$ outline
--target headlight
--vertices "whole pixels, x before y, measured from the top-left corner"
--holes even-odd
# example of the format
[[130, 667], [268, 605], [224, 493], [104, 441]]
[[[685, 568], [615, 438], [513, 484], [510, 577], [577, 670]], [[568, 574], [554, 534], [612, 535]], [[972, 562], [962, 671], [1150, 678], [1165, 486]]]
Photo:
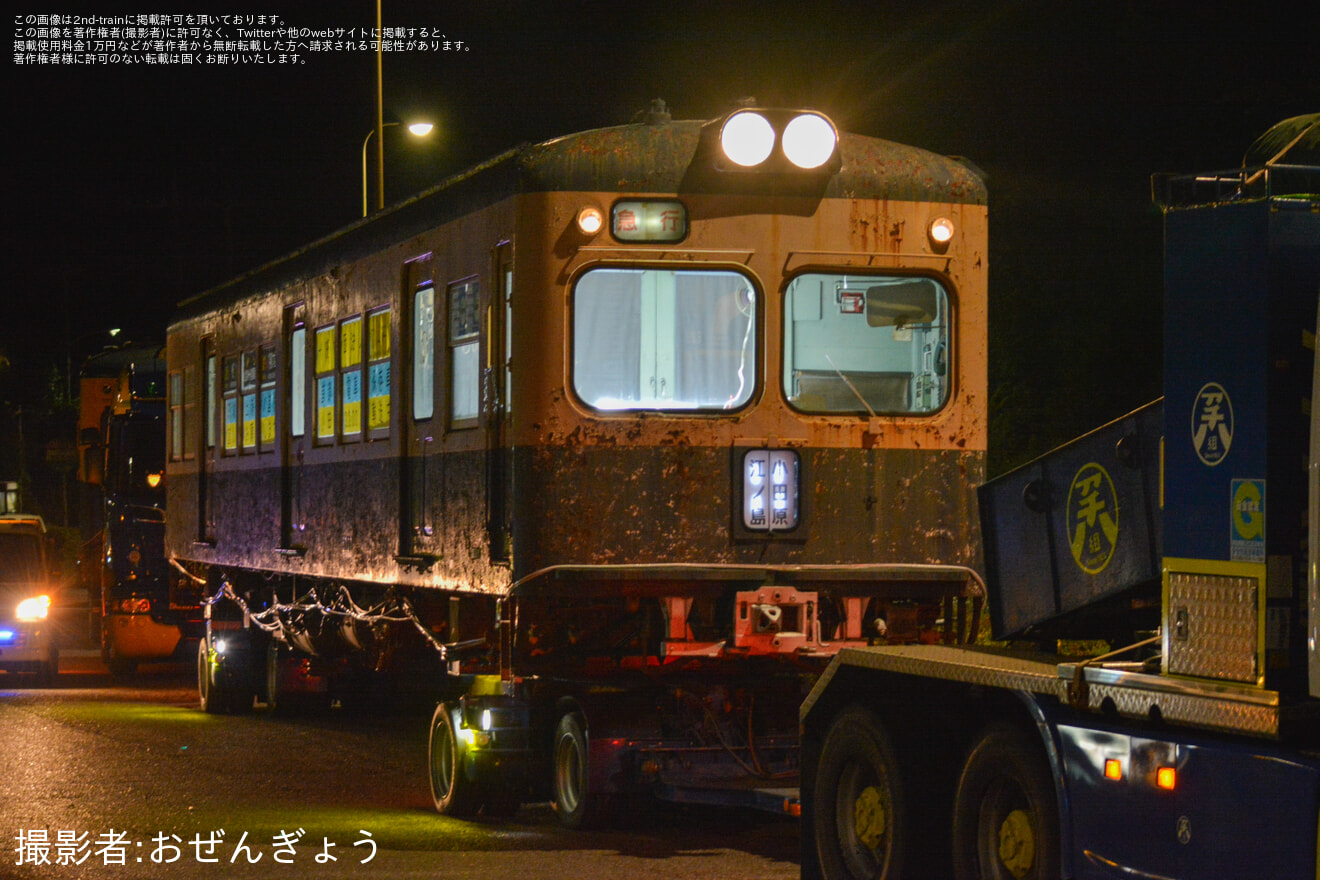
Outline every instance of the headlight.
[[794, 165], [805, 170], [815, 169], [823, 165], [833, 156], [839, 138], [832, 124], [822, 116], [814, 113], [805, 113], [790, 120], [783, 130], [782, 144], [785, 155]]
[[19, 621], [28, 622], [43, 620], [47, 618], [51, 601], [49, 596], [41, 595], [22, 600], [18, 604], [16, 610], [16, 617]]
[[729, 160], [742, 167], [752, 167], [764, 162], [772, 153], [776, 139], [776, 132], [767, 119], [758, 113], [750, 111], [742, 111], [731, 115], [724, 124], [720, 134], [720, 141], [723, 152]]

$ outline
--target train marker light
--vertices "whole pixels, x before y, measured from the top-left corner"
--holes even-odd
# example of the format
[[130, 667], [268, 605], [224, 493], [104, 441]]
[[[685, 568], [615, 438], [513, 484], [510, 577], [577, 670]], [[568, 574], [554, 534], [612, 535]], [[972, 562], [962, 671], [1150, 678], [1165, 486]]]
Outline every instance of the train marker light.
[[1104, 774], [1106, 778], [1116, 781], [1121, 781], [1123, 776], [1121, 763], [1119, 759], [1113, 758], [1105, 760], [1104, 770]]
[[1166, 790], [1173, 790], [1176, 785], [1176, 770], [1172, 767], [1161, 767], [1157, 769], [1156, 780], [1156, 784], [1158, 788]]
[[720, 133], [720, 145], [725, 156], [732, 162], [747, 169], [760, 164], [772, 154], [776, 139], [776, 133], [768, 120], [760, 114], [750, 111], [740, 111], [730, 116], [725, 122]]
[[604, 220], [602, 212], [594, 206], [586, 206], [579, 211], [576, 220], [577, 227], [582, 234], [589, 236], [593, 236], [599, 232], [603, 226]]
[[839, 137], [832, 124], [824, 117], [815, 113], [805, 113], [791, 119], [783, 130], [782, 147], [785, 155], [793, 164], [802, 169], [807, 170], [818, 168], [826, 163], [832, 157]]
[[944, 253], [948, 248], [950, 242], [953, 237], [955, 230], [952, 220], [945, 217], [937, 217], [931, 221], [928, 227], [928, 239], [933, 250], [937, 253]]

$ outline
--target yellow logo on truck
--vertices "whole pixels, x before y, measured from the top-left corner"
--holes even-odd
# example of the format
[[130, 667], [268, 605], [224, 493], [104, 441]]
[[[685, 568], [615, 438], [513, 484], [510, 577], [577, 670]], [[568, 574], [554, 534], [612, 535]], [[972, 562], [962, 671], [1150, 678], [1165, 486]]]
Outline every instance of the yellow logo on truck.
[[1119, 514], [1115, 489], [1107, 471], [1097, 463], [1091, 462], [1082, 466], [1075, 476], [1069, 491], [1067, 508], [1070, 550], [1075, 561], [1081, 569], [1089, 574], [1098, 574], [1108, 565], [1115, 551], [1119, 529]]

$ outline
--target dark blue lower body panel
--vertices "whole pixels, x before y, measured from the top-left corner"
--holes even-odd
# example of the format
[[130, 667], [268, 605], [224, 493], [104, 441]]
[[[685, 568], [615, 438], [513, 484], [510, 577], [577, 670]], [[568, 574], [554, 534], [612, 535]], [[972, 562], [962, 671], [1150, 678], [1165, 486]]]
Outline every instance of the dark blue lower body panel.
[[1317, 825], [1320, 814], [1320, 758], [1269, 742], [1213, 736], [1197, 732], [1077, 718], [1059, 720], [1053, 725], [1058, 739], [1066, 804], [1060, 806], [1073, 844], [1063, 859], [1079, 880], [1174, 878], [1181, 880], [1314, 880], [1317, 876]]

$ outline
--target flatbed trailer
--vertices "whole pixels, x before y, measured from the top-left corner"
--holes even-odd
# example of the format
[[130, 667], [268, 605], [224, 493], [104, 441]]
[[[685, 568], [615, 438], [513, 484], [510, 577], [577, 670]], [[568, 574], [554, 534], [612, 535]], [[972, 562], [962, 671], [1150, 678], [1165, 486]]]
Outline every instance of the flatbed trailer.
[[1315, 355], [1320, 261], [1320, 113], [1284, 121], [1255, 143], [1239, 171], [1156, 179], [1157, 200], [1165, 212], [1164, 398], [984, 485], [978, 492], [994, 646], [874, 645], [841, 649], [802, 705], [803, 877], [828, 879], [913, 877], [1192, 880], [1309, 880], [1320, 876], [1320, 411], [1313, 402], [1320, 375]]

